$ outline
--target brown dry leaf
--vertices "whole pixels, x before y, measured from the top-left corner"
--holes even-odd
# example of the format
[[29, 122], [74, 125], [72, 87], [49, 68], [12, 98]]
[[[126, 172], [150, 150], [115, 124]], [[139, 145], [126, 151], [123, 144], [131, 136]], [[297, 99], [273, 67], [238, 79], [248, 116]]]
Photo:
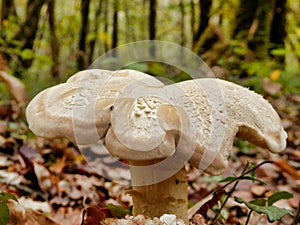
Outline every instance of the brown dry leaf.
[[64, 154], [62, 158], [58, 158], [55, 162], [55, 163], [51, 165], [49, 169], [52, 173], [56, 174], [60, 174], [62, 173], [64, 168], [66, 165], [66, 160], [67, 156], [65, 155]]
[[300, 180], [300, 172], [296, 170], [291, 166], [290, 166], [288, 162], [283, 159], [276, 159], [278, 160], [274, 160], [274, 164], [281, 168], [284, 172], [288, 173], [290, 176], [297, 180]]
[[100, 206], [93, 206], [86, 209], [86, 217], [83, 224], [86, 225], [97, 225], [101, 224], [100, 222], [109, 217], [112, 217], [112, 215], [109, 209], [105, 208], [101, 208]]
[[26, 96], [26, 92], [24, 84], [18, 79], [17, 78], [2, 71], [0, 71], [0, 78], [5, 84], [12, 97], [19, 103], [26, 102], [27, 97]]
[[208, 210], [218, 203], [218, 202], [225, 193], [223, 190], [215, 194], [211, 194], [207, 196], [193, 206], [188, 210], [188, 218], [191, 219], [196, 213], [206, 216]]
[[207, 225], [205, 218], [200, 214], [196, 213], [198, 214], [195, 214], [193, 217], [193, 221], [192, 219], [193, 223], [193, 224], [198, 225]]
[[258, 197], [263, 196], [263, 195], [266, 191], [266, 187], [256, 184], [258, 185], [255, 185], [251, 186], [251, 191], [253, 195], [258, 196]]
[[43, 160], [41, 156], [37, 151], [36, 149], [30, 146], [23, 145], [19, 150], [19, 152], [22, 156], [24, 158], [29, 162], [32, 164], [33, 160], [35, 162], [39, 162], [43, 163]]
[[54, 175], [51, 175], [47, 168], [33, 161], [34, 171], [38, 180], [39, 185], [41, 189], [44, 193], [48, 193], [50, 192], [53, 196], [56, 192], [57, 193], [56, 183], [55, 182], [59, 180], [54, 178], [53, 179]]
[[58, 225], [58, 224], [47, 217], [42, 213], [28, 208], [24, 207], [20, 204], [14, 201], [9, 200], [8, 199], [7, 204], [10, 210], [10, 219], [8, 225]]
[[59, 209], [55, 211], [51, 217], [51, 219], [52, 219], [61, 225], [81, 225], [82, 217], [82, 209], [71, 207], [60, 207]]
[[264, 78], [263, 80], [263, 84], [262, 86], [264, 91], [268, 93], [269, 94], [274, 95], [278, 94], [282, 87], [283, 86], [279, 83], [274, 82], [272, 81], [268, 78]]
[[9, 172], [6, 170], [0, 170], [0, 183], [4, 183], [12, 185], [19, 185], [26, 180], [25, 179], [22, 175], [19, 175], [19, 173], [15, 172]]
[[30, 198], [26, 198], [23, 196], [19, 198], [18, 197], [18, 201], [23, 207], [33, 209], [31, 210], [41, 211], [46, 213], [50, 213], [51, 212], [51, 208], [48, 202], [34, 201], [34, 200]]
[[[0, 168], [5, 167], [7, 167], [13, 164], [13, 161], [9, 160], [7, 157], [3, 156], [0, 155]], [[3, 136], [0, 136], [0, 147], [1, 145], [1, 137]]]

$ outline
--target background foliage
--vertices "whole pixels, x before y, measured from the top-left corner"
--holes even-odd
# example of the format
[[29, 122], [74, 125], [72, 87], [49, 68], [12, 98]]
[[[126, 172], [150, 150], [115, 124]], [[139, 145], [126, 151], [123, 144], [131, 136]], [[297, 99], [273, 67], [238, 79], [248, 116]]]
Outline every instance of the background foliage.
[[[278, 91], [270, 91], [275, 95], [282, 92], [299, 92], [300, 25], [300, 16], [299, 1], [291, 0], [248, 1], [244, 0], [151, 0], [147, 1], [127, 0], [69, 0], [65, 1], [47, 0], [34, 0], [30, 1], [20, 0], [1, 0], [0, 50], [1, 62], [1, 68], [22, 79], [27, 85], [30, 97], [42, 89], [55, 83], [63, 81], [78, 70], [84, 69], [99, 56], [116, 46], [135, 41], [149, 39], [154, 39], [174, 42], [193, 50], [196, 54], [200, 55], [219, 77], [239, 82], [261, 92], [266, 89], [274, 83], [280, 84]], [[155, 72], [155, 67], [148, 69]], [[267, 88], [263, 87], [265, 81]]]

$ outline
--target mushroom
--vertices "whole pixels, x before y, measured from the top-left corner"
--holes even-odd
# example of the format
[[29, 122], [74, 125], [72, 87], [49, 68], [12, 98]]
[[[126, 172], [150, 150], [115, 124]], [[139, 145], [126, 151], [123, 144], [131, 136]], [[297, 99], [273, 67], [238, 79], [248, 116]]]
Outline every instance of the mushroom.
[[128, 192], [133, 196], [133, 215], [141, 214], [151, 217], [159, 217], [165, 214], [174, 214], [188, 224], [187, 203], [187, 173], [185, 168], [186, 162], [199, 169], [212, 174], [219, 174], [223, 172], [227, 164], [228, 153], [232, 146], [235, 135], [273, 152], [279, 152], [284, 150], [286, 144], [285, 140], [287, 136], [282, 127], [279, 116], [268, 102], [261, 96], [243, 87], [223, 80], [206, 78], [186, 81], [166, 86], [154, 78], [139, 72], [128, 70], [122, 70], [113, 72], [100, 70], [89, 70], [80, 72], [72, 77], [65, 83], [50, 88], [37, 95], [27, 107], [26, 114], [30, 129], [37, 135], [48, 138], [65, 137], [79, 144], [88, 144], [101, 140], [109, 152], [114, 156], [129, 161], [132, 183], [132, 190]]
[[121, 89], [132, 82], [139, 80], [149, 83], [154, 82], [162, 85], [159, 81], [146, 74], [130, 70], [124, 70], [115, 72], [104, 70], [93, 69], [89, 70], [81, 71], [69, 78], [66, 82], [47, 89], [39, 93], [28, 105], [26, 111], [26, 115], [29, 127], [34, 133], [42, 137], [51, 139], [60, 137], [64, 137], [74, 142], [79, 145], [89, 144], [98, 141], [104, 137], [110, 125], [110, 113], [114, 107], [113, 102], [118, 96]]

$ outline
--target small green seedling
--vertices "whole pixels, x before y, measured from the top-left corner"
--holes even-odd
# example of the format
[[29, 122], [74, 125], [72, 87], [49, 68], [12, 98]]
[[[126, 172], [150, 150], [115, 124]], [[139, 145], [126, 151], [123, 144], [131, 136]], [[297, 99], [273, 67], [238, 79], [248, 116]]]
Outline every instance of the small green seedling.
[[[253, 211], [262, 214], [267, 214], [269, 222], [273, 222], [279, 219], [288, 214], [293, 216], [292, 212], [286, 209], [273, 206], [273, 203], [283, 199], [288, 199], [293, 197], [293, 194], [285, 191], [277, 191], [267, 198], [259, 198], [248, 202], [238, 197], [234, 197], [235, 201], [245, 204], [250, 210], [250, 211], [247, 217], [246, 225], [248, 224], [251, 215]], [[213, 222], [221, 216], [221, 212], [224, 208], [228, 200], [232, 195], [236, 188], [238, 184], [241, 180], [250, 180], [253, 182], [259, 183], [265, 185], [265, 183], [259, 179], [255, 178], [255, 170], [259, 167], [267, 163], [274, 163], [271, 161], [265, 161], [257, 165], [251, 163], [247, 163], [242, 172], [240, 176], [229, 176], [218, 182], [226, 182], [226, 184], [221, 187], [217, 190], [216, 189], [215, 193], [221, 192], [219, 191], [224, 190], [227, 186], [233, 183], [233, 187], [227, 193], [225, 199], [217, 210], [215, 210], [216, 214], [212, 221]]]
[[269, 222], [273, 222], [280, 219], [284, 216], [288, 214], [292, 216], [293, 214], [291, 211], [284, 208], [280, 208], [275, 206], [273, 206], [273, 203], [283, 199], [289, 199], [293, 197], [293, 194], [285, 191], [279, 191], [272, 194], [272, 195], [267, 198], [259, 198], [248, 202], [239, 197], [235, 197], [236, 202], [245, 204], [250, 210], [247, 220], [246, 224], [248, 224], [249, 219], [252, 212], [254, 211], [260, 214], [266, 214], [268, 217]]

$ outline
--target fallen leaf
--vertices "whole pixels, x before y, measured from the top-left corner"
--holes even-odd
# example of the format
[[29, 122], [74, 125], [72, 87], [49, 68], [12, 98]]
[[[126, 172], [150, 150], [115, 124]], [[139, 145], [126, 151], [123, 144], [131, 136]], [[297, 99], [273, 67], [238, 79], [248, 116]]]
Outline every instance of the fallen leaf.
[[15, 172], [8, 172], [4, 170], [0, 170], [0, 182], [3, 183], [14, 185], [18, 185], [23, 181], [25, 180], [23, 176], [19, 175], [19, 173]]
[[205, 218], [200, 214], [199, 215], [198, 213], [194, 215], [192, 220], [193, 222], [193, 224], [198, 225], [207, 225]]
[[19, 152], [22, 156], [24, 158], [29, 162], [32, 164], [33, 161], [38, 162], [44, 163], [42, 162], [44, 161], [41, 156], [37, 151], [36, 149], [30, 146], [23, 145], [19, 150]]
[[288, 163], [288, 162], [283, 159], [276, 159], [278, 160], [274, 160], [274, 164], [278, 166], [280, 168], [285, 172], [295, 179], [298, 180], [300, 180], [300, 172], [296, 170], [291, 166]]
[[38, 180], [38, 183], [41, 189], [44, 193], [51, 193], [53, 196], [56, 192], [57, 194], [57, 187], [55, 181], [59, 180], [58, 179], [54, 179], [51, 177], [55, 175], [50, 174], [50, 173], [47, 168], [41, 165], [36, 162], [33, 162], [34, 170], [36, 176]]
[[196, 213], [206, 216], [208, 210], [218, 203], [218, 202], [225, 193], [225, 191], [221, 191], [215, 194], [211, 194], [207, 196], [193, 206], [188, 210], [188, 218], [191, 219]]
[[20, 224], [25, 225], [58, 225], [57, 223], [45, 216], [45, 214], [25, 207], [18, 203], [14, 201], [8, 200], [7, 205], [10, 211], [10, 217], [8, 225], [16, 225]]
[[251, 190], [252, 194], [253, 194], [258, 197], [263, 196], [264, 192], [265, 194], [266, 189], [267, 188], [261, 185], [253, 185], [252, 187], [251, 185]]
[[83, 225], [97, 225], [101, 224], [101, 220], [102, 221], [106, 218], [112, 217], [112, 215], [109, 209], [100, 207], [101, 206], [93, 206], [86, 209], [86, 217], [84, 220], [84, 221]]
[[263, 90], [269, 94], [274, 95], [278, 94], [282, 87], [283, 86], [279, 83], [274, 82], [269, 79], [270, 78], [267, 78], [263, 79], [263, 85], [262, 83]]
[[29, 208], [36, 211], [40, 211], [44, 212], [49, 213], [51, 212], [51, 208], [48, 202], [34, 201], [35, 200], [28, 198], [26, 198], [23, 196], [19, 198], [18, 201], [23, 207]]
[[2, 71], [0, 71], [0, 78], [6, 85], [9, 92], [14, 99], [19, 103], [26, 102], [27, 97], [26, 96], [26, 92], [24, 84], [18, 79], [15, 77]]
[[[82, 220], [82, 209], [73, 207], [59, 207], [59, 209], [54, 212], [52, 216], [51, 214], [51, 219], [55, 221], [61, 225], [80, 225]], [[100, 225], [99, 223], [98, 225]]]

